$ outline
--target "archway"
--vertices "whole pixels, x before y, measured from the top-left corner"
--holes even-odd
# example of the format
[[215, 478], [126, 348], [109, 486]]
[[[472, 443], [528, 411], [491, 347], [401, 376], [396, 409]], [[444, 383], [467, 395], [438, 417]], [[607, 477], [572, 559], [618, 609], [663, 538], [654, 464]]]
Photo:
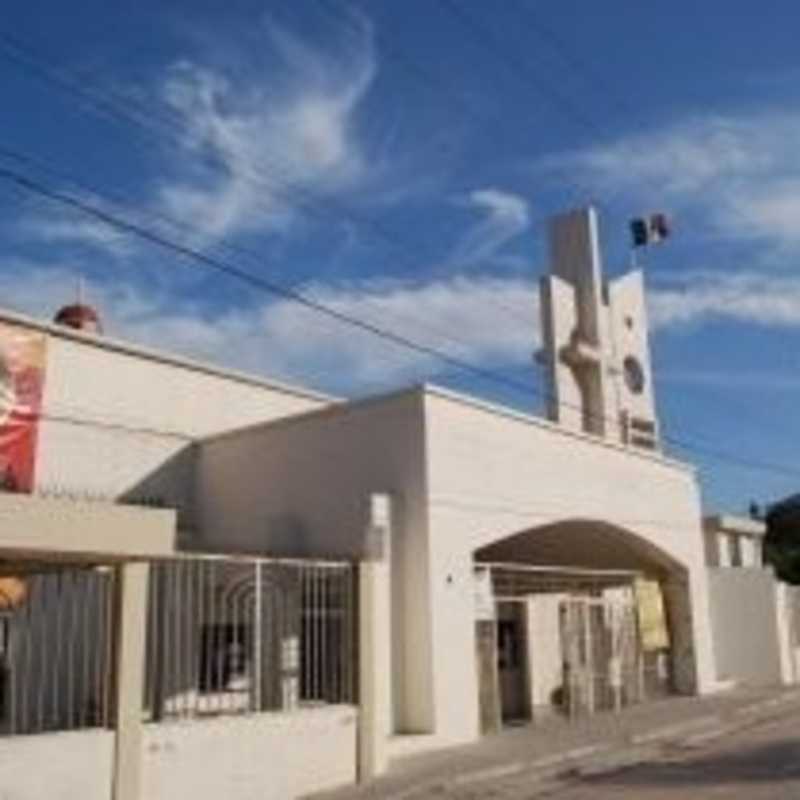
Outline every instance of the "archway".
[[493, 616], [490, 620], [485, 599], [476, 625], [481, 716], [483, 730], [495, 729], [503, 719], [535, 717], [557, 707], [571, 714], [621, 707], [659, 695], [695, 692], [692, 622], [687, 568], [651, 541], [633, 531], [603, 520], [574, 518], [520, 531], [480, 547], [474, 553], [475, 571], [484, 594], [491, 591]]

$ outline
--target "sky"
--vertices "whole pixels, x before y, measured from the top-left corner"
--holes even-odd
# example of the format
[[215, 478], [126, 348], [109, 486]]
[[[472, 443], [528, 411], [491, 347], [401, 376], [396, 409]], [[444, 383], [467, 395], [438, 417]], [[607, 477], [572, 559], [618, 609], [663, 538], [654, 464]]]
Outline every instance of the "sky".
[[[660, 421], [675, 453], [699, 465], [706, 508], [738, 511], [800, 490], [800, 263], [800, 56], [795, 37], [799, 12], [791, 2], [584, 3], [580, 0], [403, 0], [157, 1], [72, 3], [6, 0], [0, 28], [0, 164], [196, 252], [448, 356], [450, 362], [359, 331], [0, 179], [0, 296], [4, 307], [47, 318], [82, 287], [114, 336], [352, 398], [426, 380], [539, 414], [543, 384], [532, 356], [539, 344], [537, 280], [547, 270], [546, 219], [555, 212], [592, 203], [599, 208], [607, 274], [624, 273], [629, 261], [628, 220], [645, 212], [665, 211], [673, 218], [674, 236], [644, 254]], [[453, 359], [474, 365], [494, 378], [455, 368]]]

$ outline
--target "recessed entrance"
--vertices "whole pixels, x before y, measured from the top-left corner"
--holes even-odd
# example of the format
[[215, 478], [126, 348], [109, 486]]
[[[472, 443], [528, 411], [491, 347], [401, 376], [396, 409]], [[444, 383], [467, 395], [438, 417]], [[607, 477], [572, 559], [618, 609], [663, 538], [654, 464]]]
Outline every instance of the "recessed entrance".
[[[639, 547], [634, 534], [628, 543], [625, 532], [602, 523], [579, 521], [526, 532], [477, 551], [475, 569], [480, 587], [479, 666], [481, 717], [485, 732], [506, 724], [560, 714], [573, 718], [604, 711], [616, 711], [675, 691], [675, 642], [685, 645], [689, 624], [686, 584], [678, 568]], [[569, 556], [583, 559], [583, 565], [568, 565]]]
[[517, 602], [497, 602], [497, 666], [500, 700], [501, 721], [506, 724], [530, 719], [529, 678], [528, 638], [526, 634], [526, 624], [527, 618], [524, 605]]

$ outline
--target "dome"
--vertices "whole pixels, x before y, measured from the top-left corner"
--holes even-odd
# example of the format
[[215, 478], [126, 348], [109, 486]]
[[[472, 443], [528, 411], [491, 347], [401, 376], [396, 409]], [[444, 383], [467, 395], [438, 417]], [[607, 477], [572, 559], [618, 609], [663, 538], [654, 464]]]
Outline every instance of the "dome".
[[80, 303], [76, 303], [62, 307], [56, 314], [54, 318], [55, 323], [78, 330], [96, 333], [100, 333], [102, 329], [98, 313], [90, 306]]

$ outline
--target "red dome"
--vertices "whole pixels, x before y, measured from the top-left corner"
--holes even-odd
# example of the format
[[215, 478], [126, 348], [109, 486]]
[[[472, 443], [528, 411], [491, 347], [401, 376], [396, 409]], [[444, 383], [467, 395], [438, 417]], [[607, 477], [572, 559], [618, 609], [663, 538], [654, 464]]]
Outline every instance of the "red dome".
[[78, 330], [99, 333], [102, 329], [98, 313], [91, 307], [87, 305], [77, 303], [62, 307], [57, 313], [54, 318], [55, 323]]

